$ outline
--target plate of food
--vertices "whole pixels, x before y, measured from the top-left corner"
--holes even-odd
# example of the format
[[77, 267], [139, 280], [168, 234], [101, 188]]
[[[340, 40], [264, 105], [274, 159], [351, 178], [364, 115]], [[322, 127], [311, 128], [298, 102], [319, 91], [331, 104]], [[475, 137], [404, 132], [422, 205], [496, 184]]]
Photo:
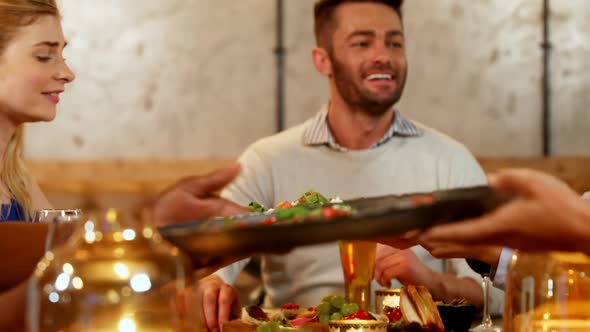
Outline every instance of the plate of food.
[[158, 228], [163, 237], [187, 253], [194, 259], [222, 260], [231, 257], [243, 257], [258, 254], [280, 254], [285, 253], [299, 246], [313, 245], [341, 240], [358, 240], [379, 238], [401, 234], [410, 230], [426, 228], [435, 224], [451, 222], [481, 215], [496, 208], [507, 201], [508, 197], [486, 186], [402, 195], [393, 195], [345, 200], [327, 198], [315, 191], [308, 191], [294, 201], [281, 202], [271, 209], [266, 209], [258, 203], [252, 202], [249, 207], [252, 212], [248, 214], [230, 217], [218, 217]]
[[384, 306], [382, 314], [388, 318], [389, 322], [389, 332], [421, 331], [428, 332], [444, 332], [446, 325], [444, 325], [438, 310], [428, 289], [424, 286], [409, 285], [401, 289], [399, 297], [399, 305], [394, 307]]
[[445, 328], [431, 295], [426, 287], [409, 285], [401, 290], [399, 306], [391, 307], [385, 307], [385, 312], [377, 314], [359, 308], [359, 304], [346, 302], [342, 295], [329, 295], [324, 297], [320, 303], [313, 307], [302, 308], [294, 304], [285, 304], [279, 308], [267, 309], [251, 305], [243, 307], [239, 318], [225, 323], [223, 327], [223, 332], [287, 332], [291, 331], [314, 332], [402, 332], [410, 331], [429, 332], [443, 332]]
[[285, 304], [278, 308], [263, 308], [253, 305], [243, 307], [239, 318], [233, 320], [225, 323], [223, 326], [223, 332], [285, 332], [289, 331], [322, 332], [330, 332], [329, 324], [337, 322], [350, 323], [368, 322], [372, 326], [378, 325], [382, 327], [382, 332], [385, 332], [388, 322], [386, 317], [380, 317], [359, 308], [358, 304], [354, 303], [347, 303], [341, 295], [328, 295], [316, 306], [306, 308], [302, 308], [298, 305], [290, 303]]

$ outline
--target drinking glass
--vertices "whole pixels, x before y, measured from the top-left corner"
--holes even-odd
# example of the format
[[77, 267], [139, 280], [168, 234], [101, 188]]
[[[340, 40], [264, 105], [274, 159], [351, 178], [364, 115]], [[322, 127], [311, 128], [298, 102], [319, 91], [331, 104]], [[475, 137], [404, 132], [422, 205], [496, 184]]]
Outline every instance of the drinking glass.
[[370, 241], [339, 241], [340, 253], [345, 283], [346, 301], [357, 303], [361, 309], [369, 310], [371, 302], [371, 283], [373, 276], [376, 253], [376, 242]]
[[479, 260], [467, 259], [466, 261], [471, 268], [482, 276], [483, 304], [482, 323], [470, 329], [469, 331], [476, 332], [501, 332], [502, 330], [499, 326], [494, 326], [491, 317], [489, 310], [489, 306], [490, 282], [489, 276], [491, 269], [490, 265]]
[[82, 211], [79, 209], [44, 209], [36, 211], [33, 218], [33, 222], [38, 223], [48, 223], [48, 231], [45, 243], [45, 251], [49, 251], [54, 247], [64, 243], [70, 237], [74, 230], [76, 221], [82, 217]]

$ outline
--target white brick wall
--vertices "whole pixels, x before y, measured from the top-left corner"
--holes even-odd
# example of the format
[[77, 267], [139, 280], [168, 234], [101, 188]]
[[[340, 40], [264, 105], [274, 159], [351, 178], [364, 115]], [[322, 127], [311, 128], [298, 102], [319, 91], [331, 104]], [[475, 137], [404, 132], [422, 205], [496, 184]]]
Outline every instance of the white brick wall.
[[[66, 34], [71, 43], [66, 52], [68, 61], [77, 73], [77, 81], [70, 86], [60, 105], [58, 119], [52, 123], [29, 125], [26, 142], [26, 157], [34, 159], [59, 159], [232, 158], [259, 137], [273, 133], [275, 124], [274, 0], [61, 0]], [[466, 143], [477, 155], [538, 155], [541, 151], [541, 106], [540, 83], [541, 1], [517, 0], [410, 0], [405, 9], [410, 76], [401, 107], [410, 116], [437, 128]], [[590, 83], [590, 24], [584, 20], [590, 13], [586, 0], [554, 1], [553, 29], [555, 48], [554, 68], [555, 96], [554, 103], [556, 136], [553, 143], [557, 153], [590, 155], [590, 116], [588, 111]], [[315, 72], [309, 57], [314, 43], [312, 28], [312, 0], [285, 0], [286, 9], [287, 77], [287, 123], [290, 127], [310, 116], [327, 100], [327, 83]]]

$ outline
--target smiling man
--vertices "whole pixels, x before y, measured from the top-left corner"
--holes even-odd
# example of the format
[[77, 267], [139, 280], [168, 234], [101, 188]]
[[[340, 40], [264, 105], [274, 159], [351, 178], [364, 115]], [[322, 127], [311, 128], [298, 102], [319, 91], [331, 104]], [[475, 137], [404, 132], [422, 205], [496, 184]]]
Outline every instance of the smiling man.
[[[309, 189], [314, 189], [329, 197], [351, 198], [430, 191], [483, 184], [487, 180], [475, 159], [464, 146], [430, 128], [408, 119], [395, 107], [403, 93], [408, 68], [400, 0], [319, 0], [315, 6], [315, 29], [317, 45], [312, 52], [312, 60], [318, 72], [326, 78], [330, 86], [330, 101], [315, 116], [302, 124], [279, 134], [260, 140], [247, 149], [239, 159], [244, 171], [221, 195], [243, 205], [255, 200], [270, 208], [282, 201], [296, 198]], [[299, 248], [286, 255], [271, 255], [262, 257], [262, 281], [266, 292], [265, 305], [273, 308], [291, 302], [304, 306], [317, 305], [326, 294], [344, 294], [343, 277], [337, 243]], [[466, 298], [477, 305], [483, 303], [480, 277], [468, 267], [464, 260], [450, 260], [453, 273], [446, 273], [442, 261], [434, 258], [422, 247], [400, 250], [384, 246], [377, 252], [376, 279], [384, 286], [398, 287], [402, 284], [426, 285], [436, 299]], [[205, 315], [210, 329], [220, 328], [236, 304], [235, 290], [230, 286], [247, 261], [240, 261], [201, 281]], [[496, 294], [494, 307], [496, 312], [500, 311], [501, 294]]]

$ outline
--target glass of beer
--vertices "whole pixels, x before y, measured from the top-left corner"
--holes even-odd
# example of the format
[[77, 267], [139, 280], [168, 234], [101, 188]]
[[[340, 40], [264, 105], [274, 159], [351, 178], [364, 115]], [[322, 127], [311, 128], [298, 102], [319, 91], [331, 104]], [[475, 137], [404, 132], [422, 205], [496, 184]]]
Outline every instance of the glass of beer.
[[345, 283], [346, 301], [357, 303], [361, 309], [369, 310], [371, 302], [371, 284], [373, 277], [376, 253], [376, 242], [370, 241], [339, 241], [340, 253]]

